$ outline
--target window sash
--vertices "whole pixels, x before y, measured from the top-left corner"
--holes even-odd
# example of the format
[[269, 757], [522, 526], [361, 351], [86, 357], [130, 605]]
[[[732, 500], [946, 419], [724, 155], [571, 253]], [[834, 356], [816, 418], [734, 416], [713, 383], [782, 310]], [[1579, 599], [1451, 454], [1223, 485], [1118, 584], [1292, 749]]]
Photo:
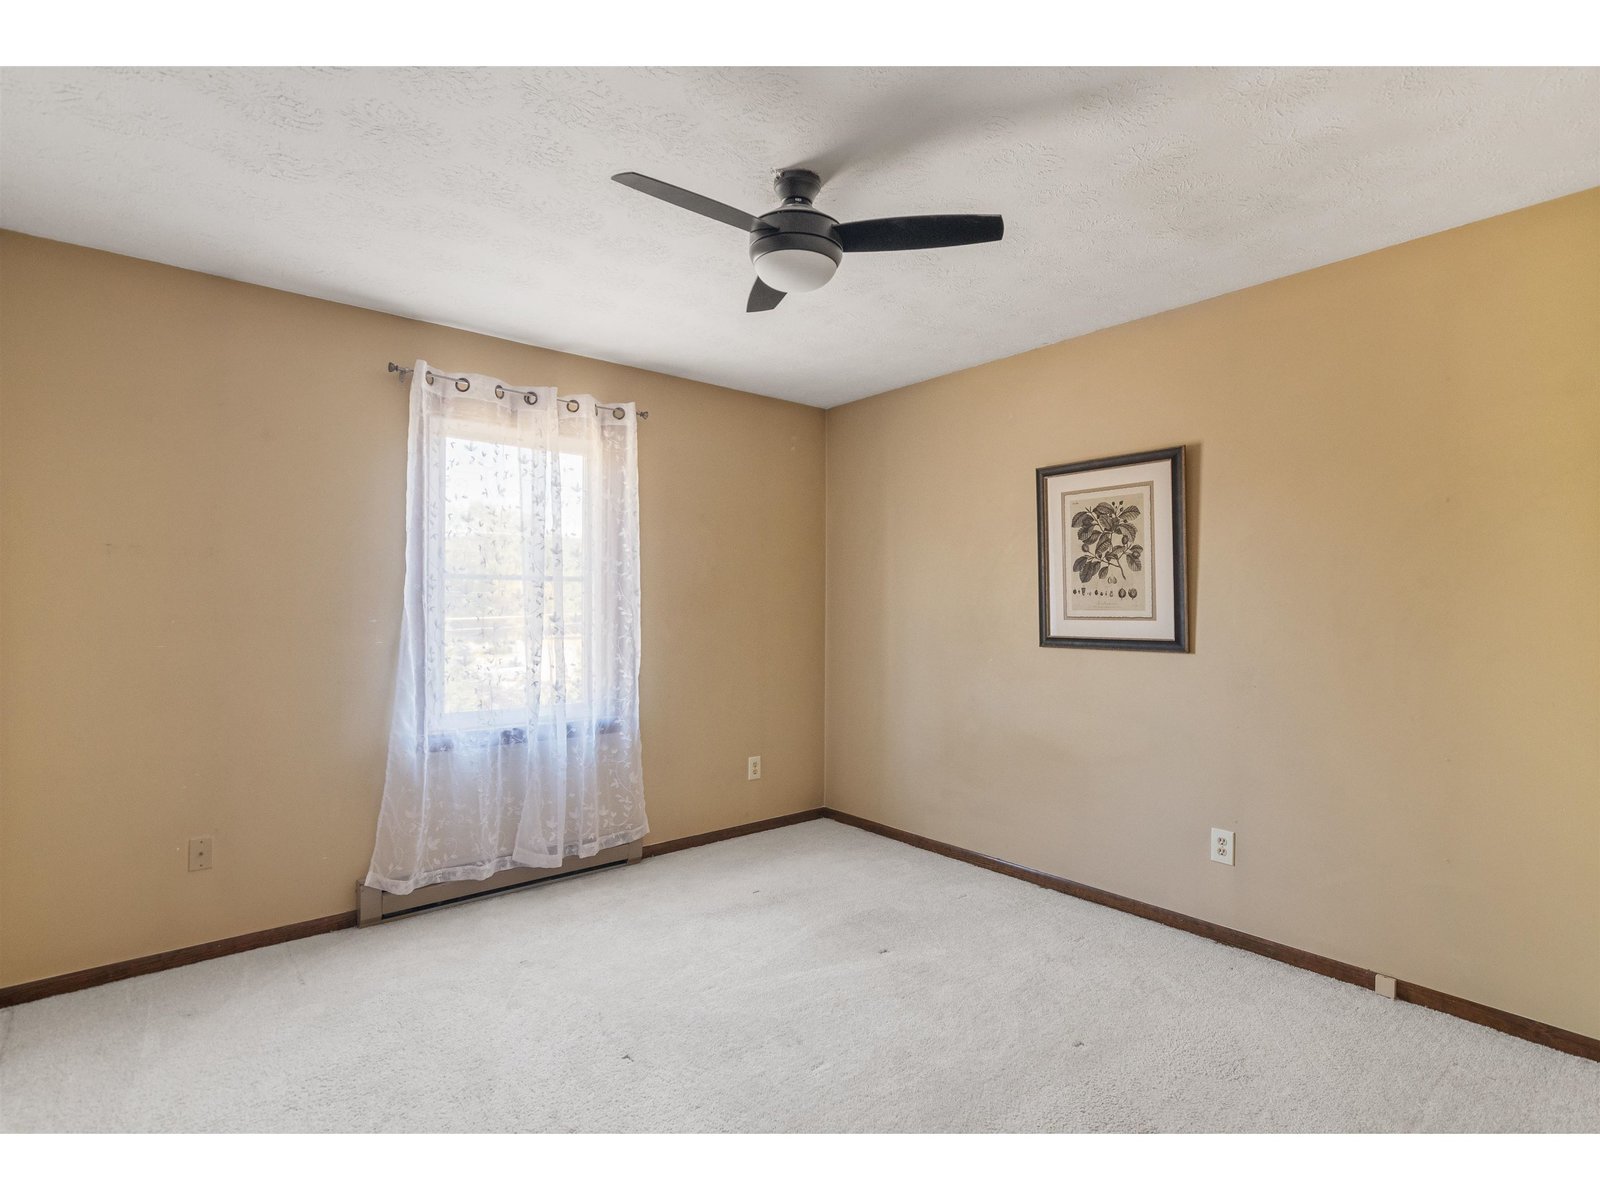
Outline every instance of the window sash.
[[[425, 635], [429, 640], [425, 719], [430, 750], [451, 749], [464, 744], [520, 744], [528, 739], [518, 732], [536, 727], [539, 741], [554, 736], [558, 726], [570, 737], [595, 720], [588, 692], [593, 687], [594, 650], [584, 632], [589, 614], [581, 614], [577, 632], [542, 636], [538, 646], [539, 678], [533, 682], [534, 707], [518, 704], [481, 708], [449, 708], [449, 595], [452, 582], [502, 583], [558, 589], [585, 582], [586, 574], [565, 570], [533, 576], [505, 571], [466, 571], [449, 569], [450, 480], [449, 457], [451, 441], [485, 443], [548, 459], [544, 472], [558, 472], [575, 459], [580, 488], [590, 485], [595, 467], [585, 441], [561, 437], [548, 447], [531, 446], [514, 431], [440, 417], [428, 425], [433, 470], [425, 503], [433, 505], [441, 533], [426, 551], [436, 560], [427, 565], [434, 584], [426, 602]], [[546, 697], [545, 665], [552, 653], [561, 654], [563, 667], [572, 660], [565, 656], [574, 644], [581, 694], [558, 703]], [[518, 634], [524, 662], [520, 690], [527, 695], [534, 648], [525, 634]], [[577, 534], [585, 554], [591, 553], [587, 506], [581, 506]], [[518, 487], [526, 487], [530, 463], [517, 464]], [[599, 718], [597, 731], [616, 725], [615, 719]], [[551, 503], [561, 504], [559, 482]], [[546, 523], [547, 535], [554, 537], [554, 521]], [[507, 613], [505, 620], [518, 621], [520, 613]], [[491, 613], [479, 619], [489, 622], [498, 619]]]

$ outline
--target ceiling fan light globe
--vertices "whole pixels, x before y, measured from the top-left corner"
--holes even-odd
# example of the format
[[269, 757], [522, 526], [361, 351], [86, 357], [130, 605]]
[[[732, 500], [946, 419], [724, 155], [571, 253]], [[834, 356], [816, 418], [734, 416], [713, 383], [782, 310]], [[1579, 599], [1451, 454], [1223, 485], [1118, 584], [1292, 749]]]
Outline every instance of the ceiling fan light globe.
[[819, 289], [831, 280], [837, 270], [838, 262], [828, 254], [802, 248], [780, 248], [755, 255], [754, 264], [757, 276], [770, 287], [783, 293], [801, 293]]

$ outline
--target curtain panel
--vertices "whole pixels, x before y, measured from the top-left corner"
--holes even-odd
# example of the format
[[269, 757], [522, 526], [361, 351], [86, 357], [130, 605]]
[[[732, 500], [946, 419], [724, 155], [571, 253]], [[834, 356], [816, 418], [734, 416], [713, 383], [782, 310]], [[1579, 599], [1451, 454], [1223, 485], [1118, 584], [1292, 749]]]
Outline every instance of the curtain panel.
[[447, 375], [418, 360], [411, 380], [408, 455], [405, 592], [385, 784], [368, 885], [400, 895], [433, 883], [487, 877], [510, 866], [549, 867], [642, 837], [646, 833], [639, 734], [640, 601], [636, 419], [633, 405], [600, 406], [589, 396], [559, 398], [554, 387], [520, 388], [479, 374]]

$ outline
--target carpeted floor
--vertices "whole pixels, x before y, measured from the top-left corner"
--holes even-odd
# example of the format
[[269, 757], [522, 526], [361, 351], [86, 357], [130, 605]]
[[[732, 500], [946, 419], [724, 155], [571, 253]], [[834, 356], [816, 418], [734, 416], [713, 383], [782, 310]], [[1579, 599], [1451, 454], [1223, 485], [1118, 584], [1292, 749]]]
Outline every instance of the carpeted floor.
[[594, 1131], [1600, 1131], [1600, 1066], [824, 820], [709, 846], [369, 930], [339, 932], [0, 1011], [0, 1127], [7, 1130]]

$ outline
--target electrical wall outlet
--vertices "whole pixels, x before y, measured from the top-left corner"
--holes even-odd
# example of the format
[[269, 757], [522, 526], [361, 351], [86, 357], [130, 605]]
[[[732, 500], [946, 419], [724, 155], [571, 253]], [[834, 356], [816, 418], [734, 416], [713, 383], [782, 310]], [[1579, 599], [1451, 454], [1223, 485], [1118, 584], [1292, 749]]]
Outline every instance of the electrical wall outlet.
[[192, 872], [210, 869], [213, 864], [213, 840], [211, 836], [189, 838], [188, 847], [188, 870]]
[[759, 780], [761, 777], [761, 756], [752, 756], [748, 759], [747, 768], [747, 780]]
[[1211, 831], [1211, 846], [1210, 857], [1212, 861], [1231, 866], [1235, 864], [1235, 844], [1233, 831], [1214, 828]]

